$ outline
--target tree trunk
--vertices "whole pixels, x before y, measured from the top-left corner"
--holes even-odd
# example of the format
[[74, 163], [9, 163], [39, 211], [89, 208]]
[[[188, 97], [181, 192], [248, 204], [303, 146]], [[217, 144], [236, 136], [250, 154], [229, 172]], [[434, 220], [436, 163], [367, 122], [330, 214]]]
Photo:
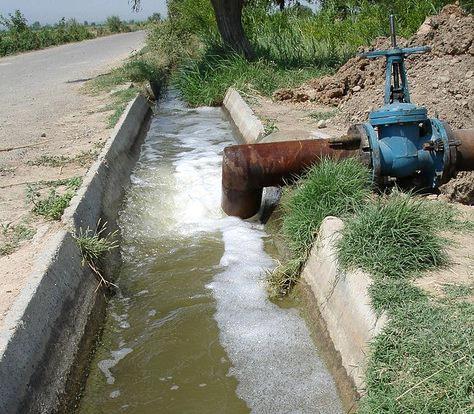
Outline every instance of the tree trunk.
[[254, 55], [252, 48], [245, 34], [242, 24], [242, 11], [244, 0], [211, 0], [214, 10], [216, 18], [218, 29], [221, 35], [224, 44], [239, 53], [243, 54], [248, 59], [252, 59]]

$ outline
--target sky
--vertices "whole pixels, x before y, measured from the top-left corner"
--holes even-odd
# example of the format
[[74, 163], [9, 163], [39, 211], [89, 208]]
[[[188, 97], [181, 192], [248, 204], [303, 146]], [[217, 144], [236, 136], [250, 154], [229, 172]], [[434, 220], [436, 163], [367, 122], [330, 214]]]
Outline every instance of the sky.
[[141, 11], [137, 13], [132, 12], [129, 0], [0, 0], [0, 14], [6, 16], [18, 9], [24, 14], [30, 24], [38, 20], [42, 24], [48, 24], [55, 23], [63, 17], [67, 18], [74, 18], [79, 22], [86, 20], [89, 22], [103, 22], [109, 15], [118, 15], [121, 19], [128, 20], [143, 20], [155, 12], [159, 12], [162, 16], [166, 16], [166, 0], [141, 0]]

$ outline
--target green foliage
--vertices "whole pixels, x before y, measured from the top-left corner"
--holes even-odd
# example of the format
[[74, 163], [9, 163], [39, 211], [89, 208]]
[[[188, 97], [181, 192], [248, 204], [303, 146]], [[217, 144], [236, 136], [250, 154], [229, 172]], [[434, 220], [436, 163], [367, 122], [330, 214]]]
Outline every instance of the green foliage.
[[84, 231], [81, 229], [74, 237], [81, 251], [83, 260], [83, 264], [88, 263], [97, 263], [106, 253], [118, 247], [118, 242], [115, 240], [117, 232], [112, 233], [106, 236], [104, 233], [106, 230], [106, 225], [102, 226], [99, 230], [100, 222], [96, 230], [92, 230], [88, 228]]
[[[255, 51], [256, 62], [248, 62], [223, 49], [210, 0], [169, 0], [169, 19], [151, 28], [148, 40], [150, 48], [166, 56], [171, 67], [181, 66], [175, 77], [174, 83], [186, 101], [192, 105], [221, 104], [226, 86], [245, 84], [250, 80], [258, 84], [260, 80], [255, 78], [255, 72], [264, 73], [265, 77], [270, 76], [270, 82], [263, 87], [248, 85], [263, 94], [271, 94], [277, 87], [290, 86], [305, 81], [308, 77], [334, 70], [355, 54], [360, 46], [369, 45], [377, 36], [387, 36], [389, 32], [388, 15], [390, 10], [396, 13], [399, 34], [406, 37], [412, 35], [427, 16], [436, 13], [449, 0], [393, 1], [380, 1], [356, 0], [342, 1], [330, 0], [324, 1], [320, 10], [316, 14], [307, 8], [296, 5], [287, 8], [282, 12], [276, 11], [273, 2], [269, 0], [255, 0], [246, 4], [243, 14], [244, 29]], [[294, 70], [307, 76], [299, 76], [291, 81]], [[473, 9], [466, 0], [465, 7]]]
[[367, 393], [361, 400], [358, 413], [365, 414], [386, 413], [390, 414], [407, 413], [427, 414], [438, 413], [472, 413], [472, 384], [474, 368], [474, 361], [472, 357], [474, 353], [474, 306], [470, 303], [452, 300], [430, 301], [423, 294], [421, 298], [406, 298], [404, 306], [398, 307], [390, 312], [390, 321], [382, 333], [378, 335], [373, 343], [366, 376], [366, 387]]
[[471, 285], [463, 284], [449, 284], [444, 286], [443, 289], [448, 298], [461, 298], [468, 297], [474, 294], [474, 283], [469, 284]]
[[36, 230], [29, 226], [25, 223], [21, 223], [16, 225], [6, 224], [7, 225], [2, 225], [1, 234], [3, 240], [0, 244], [0, 256], [8, 255], [14, 252], [20, 245], [24, 241], [32, 239], [36, 232]]
[[[129, 60], [124, 64], [108, 73], [97, 77], [87, 84], [88, 91], [93, 94], [107, 92], [111, 93], [112, 101], [103, 110], [112, 112], [108, 118], [108, 127], [111, 128], [115, 126], [128, 103], [131, 100], [140, 92], [140, 85], [148, 81], [159, 88], [166, 82], [167, 76], [167, 69], [154, 54], [147, 52], [140, 55]], [[124, 86], [130, 82], [134, 82], [125, 89], [119, 89], [114, 92], [114, 88]]]
[[25, 163], [30, 166], [62, 167], [62, 166], [70, 164], [75, 164], [83, 166], [91, 162], [95, 159], [98, 154], [98, 150], [91, 150], [87, 151], [83, 151], [76, 155], [72, 157], [61, 155], [42, 155], [38, 157], [33, 160], [29, 160]]
[[316, 121], [326, 120], [331, 118], [335, 116], [337, 114], [337, 110], [333, 110], [331, 111], [314, 111], [310, 113], [309, 114], [308, 116]]
[[308, 170], [306, 174], [300, 179], [294, 187], [286, 190], [282, 200], [282, 207], [284, 214], [282, 229], [284, 234], [288, 241], [288, 246], [295, 255], [304, 255], [311, 246], [320, 225], [325, 217], [330, 216], [345, 217], [348, 213], [352, 213], [365, 202], [370, 192], [370, 179], [368, 169], [355, 158], [340, 160], [323, 159]]
[[47, 155], [43, 155], [35, 159], [27, 161], [27, 165], [32, 166], [38, 166], [59, 167], [65, 165], [69, 162], [70, 162], [70, 158], [66, 156], [58, 155], [52, 155], [54, 156]]
[[282, 229], [283, 235], [291, 254], [291, 259], [279, 266], [267, 278], [270, 296], [275, 297], [287, 293], [296, 282], [299, 276], [300, 269], [305, 260], [323, 219], [328, 216], [335, 216], [344, 217], [358, 209], [366, 200], [370, 193], [370, 179], [368, 169], [356, 159], [350, 158], [339, 161], [324, 159], [309, 169], [293, 188], [286, 189], [282, 199], [282, 210], [283, 214]]
[[275, 121], [275, 119], [264, 119], [263, 121], [265, 137], [266, 136], [270, 134], [279, 130], [279, 129]]
[[375, 201], [364, 206], [354, 217], [349, 219], [343, 231], [343, 236], [338, 246], [338, 254], [341, 265], [346, 268], [352, 266], [359, 267], [378, 277], [390, 279], [397, 279], [410, 277], [415, 273], [437, 267], [448, 260], [444, 251], [446, 240], [437, 235], [438, 228], [437, 215], [433, 214], [433, 208], [425, 201], [411, 197], [410, 195], [397, 192], [386, 197], [379, 198]]
[[72, 19], [67, 21], [63, 18], [56, 25], [41, 27], [38, 23], [30, 28], [26, 19], [18, 9], [14, 14], [7, 17], [1, 16], [0, 23], [8, 29], [0, 33], [0, 56], [3, 56], [14, 53], [43, 48], [64, 43], [83, 40], [95, 37], [94, 33], [85, 26]]
[[474, 366], [472, 360], [474, 337], [474, 305], [456, 299], [472, 294], [472, 286], [449, 286], [445, 288], [447, 298], [439, 300], [431, 299], [419, 288], [412, 283], [412, 279], [421, 275], [423, 271], [438, 268], [448, 263], [445, 246], [450, 242], [438, 234], [442, 230], [468, 230], [472, 227], [457, 218], [456, 210], [444, 203], [434, 203], [396, 192], [362, 206], [353, 217], [348, 219], [337, 247], [339, 261], [344, 268], [358, 267], [370, 273], [374, 279], [370, 289], [372, 304], [378, 312], [387, 312], [390, 319], [385, 329], [372, 344], [372, 352], [367, 373], [367, 394], [362, 398], [359, 414], [412, 412], [421, 413], [468, 412], [472, 402], [472, 374]]
[[153, 62], [143, 59], [137, 58], [139, 59], [133, 59], [127, 62], [122, 68], [122, 70], [127, 79], [133, 82], [155, 81], [160, 79], [163, 74], [161, 70]]
[[128, 32], [130, 31], [130, 27], [129, 27], [117, 16], [109, 16], [106, 20], [106, 26], [111, 33], [117, 33]]
[[227, 89], [232, 86], [241, 91], [250, 93], [254, 91], [269, 95], [279, 88], [295, 86], [313, 77], [320, 75], [322, 71], [318, 69], [308, 68], [285, 69], [262, 59], [250, 62], [237, 53], [230, 54], [219, 51], [210, 51], [198, 60], [189, 60], [180, 67], [172, 76], [171, 82], [180, 92], [185, 101], [193, 106], [206, 105], [220, 105]]
[[112, 286], [117, 287], [114, 283], [104, 277], [101, 270], [102, 265], [101, 260], [107, 253], [115, 249], [119, 246], [117, 239], [117, 231], [107, 234], [106, 222], [102, 226], [100, 221], [100, 219], [95, 230], [88, 228], [84, 231], [81, 227], [80, 231], [73, 236], [82, 254], [82, 264], [83, 266], [87, 265], [94, 273], [98, 279], [99, 283], [97, 289], [102, 286], [108, 288]]
[[[49, 182], [41, 182], [36, 185], [29, 185], [27, 188], [27, 201], [33, 204], [33, 212], [48, 219], [59, 221], [64, 211], [68, 206], [70, 201], [81, 184], [83, 180], [79, 177], [74, 177], [69, 179]], [[45, 195], [40, 191], [43, 186], [49, 187], [49, 192]]]

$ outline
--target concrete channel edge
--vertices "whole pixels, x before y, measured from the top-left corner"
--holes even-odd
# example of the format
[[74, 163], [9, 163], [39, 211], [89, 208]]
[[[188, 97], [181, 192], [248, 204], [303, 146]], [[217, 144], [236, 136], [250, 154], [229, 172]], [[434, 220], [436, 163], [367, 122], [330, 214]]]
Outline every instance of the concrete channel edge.
[[[109, 230], [115, 229], [117, 212], [122, 199], [125, 184], [138, 156], [140, 146], [151, 112], [150, 104], [139, 94], [127, 107], [98, 158], [88, 171], [81, 187], [62, 217], [63, 228], [49, 238], [43, 251], [36, 259], [26, 287], [22, 290], [5, 317], [4, 324], [0, 332], [0, 413], [48, 413], [56, 411], [64, 394], [71, 370], [81, 350], [81, 343], [85, 335], [90, 335], [88, 324], [98, 301], [104, 301], [104, 297], [100, 290], [96, 291], [97, 281], [91, 271], [82, 265], [82, 256], [72, 234], [80, 229], [95, 228], [99, 220], [107, 221]], [[108, 269], [117, 269], [120, 264], [120, 257], [115, 254], [107, 259]]]
[[377, 316], [371, 305], [368, 290], [372, 281], [369, 275], [359, 270], [341, 271], [336, 255], [336, 243], [340, 238], [344, 223], [340, 218], [328, 216], [323, 220], [317, 237], [301, 275], [302, 280], [308, 284], [335, 349], [340, 354], [342, 365], [359, 394], [363, 393], [365, 385], [366, 356], [369, 352], [369, 344], [386, 324], [387, 318], [385, 314]]
[[[386, 315], [377, 316], [371, 305], [368, 290], [371, 283], [370, 276], [360, 271], [342, 272], [336, 258], [334, 243], [340, 237], [339, 233], [343, 226], [343, 221], [335, 217], [327, 217], [323, 222], [316, 242], [311, 251], [307, 262], [302, 273], [302, 280], [310, 291], [309, 299], [310, 303], [308, 307], [317, 309], [336, 352], [340, 354], [342, 366], [358, 394], [362, 394], [364, 390], [366, 361], [370, 342], [381, 331], [387, 320]], [[234, 123], [245, 143], [251, 144], [260, 141], [264, 135], [264, 129], [262, 124], [235, 88], [228, 88], [223, 104], [226, 111]]]
[[241, 96], [238, 91], [233, 88], [229, 88], [226, 93], [223, 102], [223, 106], [230, 117], [239, 136], [243, 141], [244, 143], [251, 144], [257, 142], [265, 136], [265, 130], [263, 124], [253, 111], [247, 104]]

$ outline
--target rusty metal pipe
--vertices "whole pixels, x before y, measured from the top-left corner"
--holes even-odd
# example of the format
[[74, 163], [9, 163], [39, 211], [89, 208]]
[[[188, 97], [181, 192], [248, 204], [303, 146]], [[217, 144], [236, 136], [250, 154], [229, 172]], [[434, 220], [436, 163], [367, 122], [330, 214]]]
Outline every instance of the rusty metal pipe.
[[456, 155], [456, 170], [461, 171], [470, 171], [474, 170], [474, 128], [470, 129], [461, 129], [452, 131], [448, 131], [456, 143], [457, 154]]
[[[337, 159], [360, 156], [363, 161], [370, 163], [367, 157], [370, 153], [362, 150], [366, 145], [362, 139], [362, 135], [357, 126], [348, 130], [348, 135], [337, 139], [330, 139], [291, 141], [244, 145], [236, 145], [225, 148], [223, 157], [222, 172], [222, 208], [228, 215], [249, 218], [258, 213], [261, 203], [263, 187], [284, 185], [287, 181], [301, 174], [307, 168], [323, 157]], [[456, 148], [452, 164], [445, 172], [447, 181], [456, 171], [467, 171], [474, 170], [474, 129], [454, 130], [447, 128], [450, 140]]]
[[329, 157], [334, 159], [345, 158], [358, 155], [359, 149], [346, 149], [334, 146], [330, 140], [322, 139], [318, 140], [311, 140], [291, 141], [243, 145], [236, 145], [225, 148], [223, 157], [222, 172], [222, 207], [226, 214], [243, 218], [249, 218], [256, 214], [260, 207], [263, 187], [283, 185], [287, 181], [302, 173], [307, 168], [323, 157]]

